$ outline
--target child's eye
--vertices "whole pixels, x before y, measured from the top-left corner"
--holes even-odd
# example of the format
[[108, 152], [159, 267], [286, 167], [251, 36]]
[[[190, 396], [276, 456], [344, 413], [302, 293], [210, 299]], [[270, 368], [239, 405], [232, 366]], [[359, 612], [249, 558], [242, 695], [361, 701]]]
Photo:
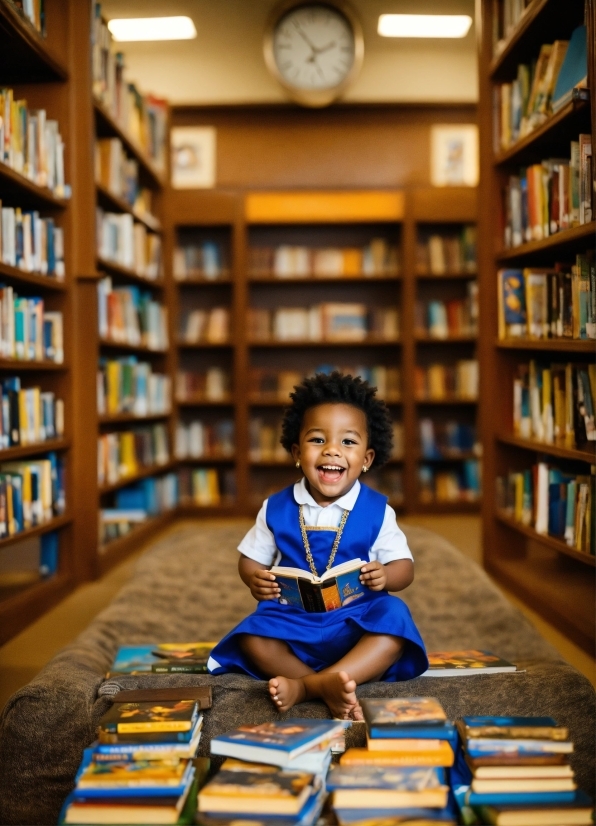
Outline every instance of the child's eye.
[[318, 444], [322, 444], [324, 441], [325, 440], [321, 437], [312, 437], [309, 439], [309, 443], [310, 442]]
[[346, 445], [353, 445], [357, 443], [354, 440], [345, 438], [347, 439], [345, 439], [341, 442]]

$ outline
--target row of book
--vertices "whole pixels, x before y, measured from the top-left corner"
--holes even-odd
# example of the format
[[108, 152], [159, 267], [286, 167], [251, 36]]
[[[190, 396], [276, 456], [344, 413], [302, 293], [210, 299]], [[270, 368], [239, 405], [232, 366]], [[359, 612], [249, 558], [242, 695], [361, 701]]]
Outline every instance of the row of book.
[[211, 402], [218, 402], [230, 399], [232, 382], [230, 371], [214, 366], [208, 368], [205, 372], [193, 371], [178, 371], [176, 375], [176, 401], [184, 401], [200, 399]]
[[91, 37], [92, 49], [92, 88], [94, 97], [101, 103], [118, 123], [131, 141], [137, 144], [159, 170], [165, 169], [168, 128], [168, 109], [166, 101], [150, 95], [142, 95], [134, 84], [127, 82], [123, 54], [112, 49], [112, 36], [102, 17], [101, 3], [95, 3], [95, 13], [92, 25]]
[[388, 402], [400, 400], [401, 396], [401, 373], [400, 368], [391, 366], [381, 365], [365, 366], [361, 365], [337, 365], [324, 363], [318, 365], [312, 370], [299, 371], [295, 370], [278, 370], [270, 368], [261, 368], [251, 367], [249, 374], [249, 395], [253, 398], [287, 401], [295, 386], [299, 384], [307, 374], [313, 375], [317, 373], [330, 373], [336, 370], [346, 375], [359, 376], [377, 389], [377, 395]]
[[221, 419], [212, 424], [199, 420], [195, 420], [189, 423], [180, 421], [176, 426], [175, 454], [177, 459], [229, 458], [233, 457], [235, 449], [234, 432], [234, 423], [232, 419]]
[[503, 0], [503, 2], [496, 3], [493, 8], [492, 29], [493, 55], [497, 56], [505, 46], [508, 38], [512, 35], [524, 14], [527, 7], [531, 4], [532, 0]]
[[40, 187], [48, 188], [57, 197], [63, 198], [70, 197], [70, 186], [65, 184], [64, 169], [64, 147], [57, 120], [48, 119], [45, 109], [28, 109], [26, 99], [14, 99], [14, 90], [10, 88], [0, 88], [0, 161]]
[[129, 413], [139, 416], [162, 414], [168, 414], [171, 409], [171, 380], [169, 376], [153, 372], [151, 363], [139, 361], [135, 356], [112, 359], [101, 358], [97, 375], [97, 396], [98, 414], [103, 415], [111, 415]]
[[465, 225], [458, 234], [446, 233], [433, 233], [425, 237], [422, 236], [418, 238], [416, 249], [416, 273], [422, 275], [442, 275], [466, 273], [475, 273], [477, 266], [477, 234], [475, 225]]
[[26, 18], [41, 35], [42, 37], [46, 37], [46, 24], [44, 6], [44, 0], [12, 0], [13, 4]]
[[175, 247], [173, 261], [173, 274], [175, 279], [181, 281], [196, 278], [212, 281], [229, 279], [230, 274], [229, 267], [222, 245], [215, 241], [207, 240], [199, 243], [188, 243]]
[[573, 449], [582, 447], [588, 442], [596, 441], [595, 409], [596, 397], [596, 364], [555, 363], [548, 365], [532, 360], [527, 364], [518, 364], [518, 375], [513, 382], [513, 431], [516, 436], [550, 444], [557, 444]]
[[404, 487], [403, 472], [401, 467], [387, 466], [368, 473], [366, 479], [366, 484], [370, 487], [387, 496], [389, 505], [395, 508], [401, 507], [404, 502]]
[[161, 236], [148, 230], [145, 225], [134, 220], [130, 213], [112, 213], [96, 207], [96, 225], [97, 253], [100, 258], [133, 271], [137, 275], [151, 281], [160, 278], [163, 273]]
[[432, 338], [445, 339], [451, 336], [472, 336], [478, 333], [478, 292], [476, 282], [469, 282], [466, 298], [456, 298], [445, 301], [441, 300], [432, 300], [427, 302], [417, 301], [415, 320], [417, 331]]
[[473, 459], [468, 459], [461, 462], [454, 468], [445, 469], [422, 463], [418, 466], [418, 497], [421, 504], [474, 502], [478, 501], [481, 495], [481, 469], [479, 460]]
[[314, 247], [291, 245], [282, 245], [275, 247], [267, 247], [253, 246], [249, 247], [248, 262], [249, 274], [254, 277], [292, 278], [329, 277], [379, 276], [396, 275], [400, 272], [399, 254], [398, 247], [390, 243], [386, 238], [374, 238], [364, 247]]
[[166, 464], [170, 458], [168, 432], [165, 424], [156, 424], [149, 427], [137, 428], [133, 430], [101, 434], [98, 439], [98, 485], [111, 484], [135, 475], [144, 469]]
[[157, 476], [148, 477], [118, 490], [114, 493], [114, 507], [104, 507], [99, 511], [99, 537], [100, 549], [109, 542], [127, 534], [132, 530], [152, 517], [166, 512], [176, 507], [180, 501], [179, 496], [178, 475], [174, 473], [168, 473]]
[[510, 83], [495, 86], [494, 114], [495, 118], [495, 135], [498, 139], [497, 150], [505, 150], [540, 126], [571, 99], [574, 86], [577, 90], [576, 99], [588, 100], [587, 85], [587, 35], [585, 26], [580, 26], [572, 34], [570, 41], [558, 40], [551, 44], [542, 44], [535, 63], [518, 65], [516, 78]]
[[150, 189], [140, 187], [139, 176], [139, 168], [137, 160], [128, 156], [122, 142], [119, 138], [102, 138], [96, 140], [95, 149], [95, 180], [113, 195], [125, 201], [138, 215], [151, 217], [152, 194]]
[[570, 547], [578, 551], [594, 555], [596, 550], [596, 469], [593, 465], [590, 473], [580, 474], [570, 473], [544, 462], [540, 462], [523, 471], [514, 471], [496, 479], [497, 506], [504, 513], [523, 525], [531, 527], [539, 534], [552, 536], [563, 541]]
[[64, 360], [63, 329], [63, 317], [61, 312], [45, 310], [43, 297], [19, 297], [11, 286], [0, 284], [0, 352], [3, 358], [14, 359], [25, 361], [41, 361], [46, 360], [61, 364]]
[[215, 307], [207, 310], [196, 309], [189, 312], [183, 320], [181, 335], [181, 340], [187, 343], [198, 343], [202, 342], [213, 343], [226, 343], [230, 340], [231, 318], [230, 310], [225, 307]]
[[504, 190], [504, 230], [503, 239], [505, 248], [513, 248], [531, 241], [539, 241], [570, 228], [588, 223], [593, 220], [592, 155], [591, 134], [580, 134], [578, 141], [571, 141], [570, 159], [554, 158], [520, 169], [519, 174], [510, 176]]
[[23, 271], [53, 277], [62, 281], [65, 276], [64, 249], [64, 233], [61, 227], [56, 226], [53, 218], [41, 217], [37, 211], [29, 211], [2, 205], [0, 199], [0, 261], [4, 264], [17, 268]]
[[556, 263], [554, 268], [501, 269], [498, 273], [498, 334], [500, 339], [515, 338], [546, 339], [553, 338], [596, 339], [596, 268], [593, 253], [576, 254], [575, 264]]
[[20, 376], [6, 378], [0, 381], [0, 447], [5, 448], [38, 444], [64, 436], [64, 403], [62, 399], [57, 399], [54, 392], [41, 390], [38, 386], [22, 388]]
[[436, 422], [430, 418], [421, 418], [419, 422], [420, 446], [422, 459], [456, 459], [463, 454], [475, 453], [479, 455], [480, 449], [475, 426], [457, 421]]
[[235, 474], [232, 469], [226, 469], [218, 470], [214, 468], [193, 468], [188, 467], [180, 469], [178, 473], [180, 491], [180, 500], [182, 504], [194, 504], [202, 507], [232, 504], [236, 497], [236, 485]]
[[249, 340], [257, 342], [266, 341], [363, 341], [370, 337], [389, 342], [398, 340], [400, 332], [399, 311], [393, 307], [380, 307], [372, 308], [360, 303], [337, 303], [320, 304], [309, 307], [281, 307], [273, 311], [265, 308], [250, 308], [248, 316], [248, 330]]
[[64, 467], [62, 459], [54, 452], [50, 452], [42, 459], [5, 462], [0, 465], [0, 538], [14, 535], [35, 526], [44, 524], [65, 511], [66, 503], [64, 480]]
[[98, 281], [98, 324], [100, 338], [107, 341], [145, 347], [151, 350], [161, 351], [167, 349], [169, 340], [168, 335], [167, 308], [153, 299], [151, 293], [142, 291], [137, 286], [113, 287], [112, 279], [108, 276]]
[[414, 385], [415, 399], [420, 400], [438, 401], [451, 399], [474, 400], [478, 399], [479, 379], [478, 361], [474, 359], [458, 360], [455, 364], [433, 364], [425, 366], [417, 365], [414, 370]]

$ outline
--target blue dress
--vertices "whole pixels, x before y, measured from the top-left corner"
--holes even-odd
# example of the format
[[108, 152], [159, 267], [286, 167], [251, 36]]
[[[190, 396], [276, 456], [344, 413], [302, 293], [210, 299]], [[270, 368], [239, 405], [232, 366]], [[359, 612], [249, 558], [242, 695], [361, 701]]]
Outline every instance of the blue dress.
[[[402, 600], [383, 591], [374, 592], [367, 589], [367, 597], [325, 613], [310, 613], [301, 608], [272, 600], [259, 602], [256, 609], [221, 640], [211, 653], [209, 668], [211, 674], [242, 673], [258, 679], [264, 678], [241, 650], [238, 637], [243, 634], [275, 638], [285, 641], [296, 656], [316, 672], [334, 664], [353, 648], [365, 632], [397, 636], [407, 641], [401, 657], [382, 675], [384, 681], [402, 681], [417, 677], [429, 667], [424, 645], [407, 606]], [[369, 561], [369, 552], [382, 528], [387, 498], [361, 484], [360, 493], [347, 519], [334, 561], [334, 566], [358, 558]], [[266, 514], [267, 524], [273, 535], [281, 557], [277, 564], [309, 570], [299, 524], [299, 509], [291, 486], [269, 497]], [[324, 574], [337, 531], [335, 527], [307, 528], [307, 536], [318, 574]]]

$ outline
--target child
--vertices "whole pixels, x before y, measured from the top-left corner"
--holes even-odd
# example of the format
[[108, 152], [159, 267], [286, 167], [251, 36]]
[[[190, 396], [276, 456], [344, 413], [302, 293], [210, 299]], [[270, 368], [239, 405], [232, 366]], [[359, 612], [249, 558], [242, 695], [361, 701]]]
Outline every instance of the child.
[[[209, 662], [210, 673], [242, 672], [259, 679], [268, 678], [270, 695], [278, 710], [284, 713], [295, 704], [314, 697], [324, 700], [335, 717], [363, 719], [355, 692], [357, 684], [380, 679], [391, 681], [412, 679], [427, 670], [428, 662], [423, 642], [404, 602], [386, 592], [405, 589], [413, 580], [413, 558], [386, 497], [359, 483], [359, 476], [389, 460], [392, 437], [391, 419], [384, 403], [375, 398], [376, 390], [360, 379], [335, 373], [318, 374], [296, 386], [284, 415], [281, 441], [305, 476], [300, 481], [265, 500], [253, 527], [240, 544], [239, 574], [259, 604], [255, 610], [213, 648]], [[366, 560], [359, 579], [375, 594], [326, 613], [312, 613], [278, 601], [281, 591], [269, 569], [274, 565], [298, 567], [322, 576], [326, 569], [356, 558]]]

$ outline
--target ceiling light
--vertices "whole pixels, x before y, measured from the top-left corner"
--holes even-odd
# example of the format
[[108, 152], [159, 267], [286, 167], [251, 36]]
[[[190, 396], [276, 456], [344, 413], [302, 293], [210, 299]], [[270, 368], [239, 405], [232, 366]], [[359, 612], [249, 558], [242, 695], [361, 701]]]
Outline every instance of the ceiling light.
[[116, 41], [147, 41], [192, 39], [198, 36], [193, 22], [188, 16], [172, 16], [168, 17], [158, 17], [122, 19], [113, 19], [109, 21], [108, 27]]
[[461, 38], [466, 36], [472, 23], [472, 18], [468, 15], [425, 15], [403, 14], [383, 14], [379, 16], [378, 27], [378, 34], [385, 37], [420, 38]]

